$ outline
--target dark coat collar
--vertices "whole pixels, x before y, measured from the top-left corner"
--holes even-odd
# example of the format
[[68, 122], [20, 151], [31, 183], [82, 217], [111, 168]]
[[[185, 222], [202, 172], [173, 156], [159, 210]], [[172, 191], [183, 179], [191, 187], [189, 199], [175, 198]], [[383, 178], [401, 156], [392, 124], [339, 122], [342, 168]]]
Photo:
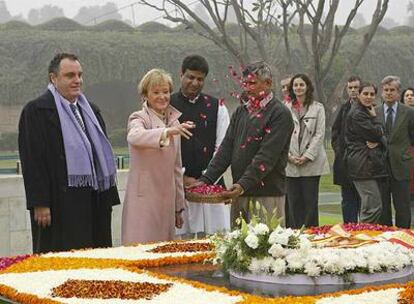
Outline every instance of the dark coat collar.
[[48, 109], [52, 109], [57, 110], [54, 98], [52, 94], [48, 89], [44, 94], [39, 97], [38, 100], [37, 106], [40, 108]]

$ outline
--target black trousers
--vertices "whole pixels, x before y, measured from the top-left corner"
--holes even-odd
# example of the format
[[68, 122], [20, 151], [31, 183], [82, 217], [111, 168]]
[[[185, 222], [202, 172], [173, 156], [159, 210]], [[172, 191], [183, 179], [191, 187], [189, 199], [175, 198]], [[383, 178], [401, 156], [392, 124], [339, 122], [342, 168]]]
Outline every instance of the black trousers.
[[380, 220], [380, 224], [391, 226], [393, 225], [392, 219], [391, 198], [395, 211], [395, 226], [402, 228], [410, 228], [411, 222], [411, 188], [410, 181], [408, 180], [399, 181], [392, 177], [390, 177], [382, 182], [381, 186], [380, 186], [382, 194], [383, 208], [382, 215]]
[[318, 206], [319, 184], [320, 176], [310, 176], [308, 177], [288, 177], [287, 182], [288, 212], [288, 223], [291, 228], [300, 229], [303, 225], [304, 227], [319, 226]]
[[98, 192], [83, 188], [68, 188], [58, 206], [51, 209], [52, 222], [51, 226], [44, 228], [39, 227], [34, 221], [34, 213], [32, 209], [31, 214], [32, 233], [33, 247], [33, 253], [43, 253], [51, 251], [65, 251], [73, 249], [89, 248], [108, 247], [112, 246], [111, 224], [112, 210], [112, 206], [100, 203]]
[[341, 193], [342, 199], [341, 203], [343, 220], [344, 223], [358, 223], [358, 217], [361, 207], [361, 201], [358, 192], [355, 187], [351, 181], [350, 183], [346, 182], [341, 187]]

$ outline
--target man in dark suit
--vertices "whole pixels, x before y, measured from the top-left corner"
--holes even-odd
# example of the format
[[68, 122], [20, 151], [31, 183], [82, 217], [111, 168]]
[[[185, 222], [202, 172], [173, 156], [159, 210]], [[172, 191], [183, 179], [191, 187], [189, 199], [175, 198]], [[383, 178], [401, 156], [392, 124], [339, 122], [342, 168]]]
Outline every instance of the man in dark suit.
[[332, 136], [331, 141], [335, 156], [333, 167], [333, 183], [341, 186], [341, 193], [342, 199], [341, 203], [342, 209], [342, 214], [344, 223], [354, 222], [358, 222], [358, 215], [360, 207], [360, 202], [358, 193], [353, 184], [349, 179], [344, 158], [346, 146], [345, 140], [346, 118], [350, 110], [353, 103], [357, 101], [361, 80], [358, 76], [353, 76], [348, 79], [346, 88], [348, 97], [346, 101], [342, 104], [340, 106], [334, 122], [332, 126]]
[[111, 228], [112, 205], [119, 204], [119, 197], [115, 183], [116, 171], [112, 150], [105, 133], [105, 125], [98, 108], [89, 102], [81, 92], [82, 80], [82, 67], [77, 57], [72, 54], [61, 53], [54, 57], [49, 66], [49, 82], [48, 89], [43, 95], [28, 103], [23, 109], [19, 123], [19, 150], [26, 193], [27, 207], [30, 211], [32, 231], [33, 249], [34, 253], [75, 249], [89, 247], [112, 247]]
[[391, 195], [395, 211], [395, 226], [403, 228], [409, 228], [411, 223], [410, 202], [410, 177], [412, 157], [410, 148], [414, 143], [414, 111], [410, 107], [398, 102], [400, 98], [400, 78], [395, 76], [386, 76], [381, 83], [382, 95], [383, 103], [376, 108], [378, 116], [384, 124], [387, 141], [389, 177], [388, 183], [383, 188], [384, 192], [383, 197], [383, 210], [381, 223], [387, 225], [392, 225], [391, 202]]

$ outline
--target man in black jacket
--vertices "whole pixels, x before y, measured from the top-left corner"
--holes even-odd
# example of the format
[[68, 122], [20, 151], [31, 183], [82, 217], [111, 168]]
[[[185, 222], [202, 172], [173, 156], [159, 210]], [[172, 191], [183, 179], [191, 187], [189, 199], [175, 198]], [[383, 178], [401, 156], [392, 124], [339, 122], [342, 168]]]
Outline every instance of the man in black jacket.
[[346, 91], [347, 89], [348, 98], [340, 107], [332, 127], [332, 136], [331, 143], [335, 154], [335, 158], [333, 168], [333, 174], [334, 184], [341, 186], [342, 203], [341, 201], [343, 219], [344, 223], [358, 222], [358, 215], [360, 207], [360, 201], [358, 193], [348, 176], [344, 159], [346, 146], [345, 142], [346, 122], [346, 118], [350, 110], [353, 103], [357, 102], [357, 98], [361, 81], [360, 77], [353, 76], [348, 79]]
[[[199, 55], [188, 55], [182, 62], [180, 79], [181, 81], [181, 86], [179, 91], [171, 95], [171, 104], [183, 114], [179, 118], [180, 122], [190, 121], [194, 122], [196, 126], [192, 131], [193, 136], [188, 139], [181, 140], [181, 151], [183, 167], [185, 167], [184, 178], [184, 184], [187, 185], [192, 183], [202, 175], [202, 171], [206, 169], [216, 149], [220, 144], [223, 139], [229, 124], [229, 115], [226, 107], [216, 98], [202, 92], [205, 80], [209, 72], [209, 66], [205, 58]], [[212, 234], [216, 232], [230, 229], [230, 209], [228, 205], [220, 204], [203, 204], [188, 202], [188, 207], [184, 212], [184, 226], [181, 230], [177, 231], [178, 234], [187, 233], [195, 234], [204, 233]], [[220, 184], [224, 185], [222, 179]]]
[[48, 89], [43, 95], [28, 103], [23, 109], [19, 123], [19, 150], [26, 193], [27, 207], [30, 212], [34, 253], [66, 250], [90, 247], [112, 247], [111, 226], [112, 206], [120, 203], [116, 185], [116, 170], [112, 150], [105, 133], [105, 125], [98, 108], [89, 102], [81, 92], [82, 80], [82, 67], [76, 55], [64, 53], [60, 53], [53, 58], [49, 66], [49, 82]]
[[216, 154], [209, 165], [206, 172], [200, 179], [200, 183], [212, 184], [231, 166], [233, 184], [226, 193], [226, 198], [234, 200], [231, 209], [232, 224], [241, 213], [248, 220], [250, 216], [248, 208], [248, 201], [259, 202], [271, 213], [276, 207], [279, 216], [284, 216], [285, 191], [285, 167], [286, 167], [291, 134], [293, 130], [293, 121], [289, 111], [274, 95], [272, 91], [272, 75], [270, 67], [264, 62], [258, 62], [247, 65], [243, 72], [243, 95], [242, 100], [243, 104], [238, 107], [232, 116], [226, 135]]

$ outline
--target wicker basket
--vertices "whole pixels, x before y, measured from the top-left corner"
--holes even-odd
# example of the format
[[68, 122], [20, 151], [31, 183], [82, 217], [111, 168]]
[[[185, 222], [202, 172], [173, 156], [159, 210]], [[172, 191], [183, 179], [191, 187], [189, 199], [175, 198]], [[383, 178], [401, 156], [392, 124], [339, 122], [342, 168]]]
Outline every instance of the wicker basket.
[[185, 192], [185, 196], [188, 201], [194, 203], [204, 203], [217, 204], [224, 203], [224, 201], [226, 201], [223, 197], [221, 193], [207, 194], [203, 194], [192, 192]]

